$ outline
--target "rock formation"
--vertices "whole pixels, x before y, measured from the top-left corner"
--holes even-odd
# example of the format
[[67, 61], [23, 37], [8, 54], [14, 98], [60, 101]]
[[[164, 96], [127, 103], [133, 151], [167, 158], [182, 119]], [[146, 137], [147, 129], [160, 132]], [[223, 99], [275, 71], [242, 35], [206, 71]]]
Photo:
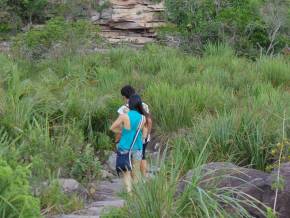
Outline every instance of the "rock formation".
[[[200, 187], [205, 188], [209, 187], [213, 185], [220, 187], [229, 187], [234, 188], [241, 191], [246, 194], [255, 198], [261, 202], [269, 207], [273, 207], [275, 199], [275, 190], [273, 186], [277, 178], [277, 170], [275, 170], [270, 174], [260, 171], [253, 169], [239, 167], [233, 164], [229, 163], [224, 163], [218, 162], [216, 163], [212, 163], [206, 164], [202, 166], [201, 171], [204, 176], [200, 182]], [[276, 209], [279, 215], [279, 218], [289, 218], [290, 212], [289, 201], [290, 203], [290, 163], [286, 163], [281, 165], [280, 177], [283, 181], [283, 188], [278, 192], [277, 203], [277, 207]], [[195, 170], [190, 170], [180, 182], [178, 186], [176, 195], [179, 196], [186, 188], [190, 183], [192, 179], [195, 174]], [[255, 217], [264, 217], [260, 212], [253, 208], [245, 208]]]
[[100, 13], [96, 13], [92, 14], [91, 20], [97, 24], [99, 24], [101, 28], [101, 35], [111, 43], [127, 42], [131, 44], [139, 45], [143, 45], [149, 42], [153, 42], [156, 36], [154, 28], [159, 27], [165, 23], [162, 17], [162, 13], [164, 10], [164, 6], [162, 2], [158, 3], [153, 2], [148, 0], [109, 0], [109, 6], [101, 11]]

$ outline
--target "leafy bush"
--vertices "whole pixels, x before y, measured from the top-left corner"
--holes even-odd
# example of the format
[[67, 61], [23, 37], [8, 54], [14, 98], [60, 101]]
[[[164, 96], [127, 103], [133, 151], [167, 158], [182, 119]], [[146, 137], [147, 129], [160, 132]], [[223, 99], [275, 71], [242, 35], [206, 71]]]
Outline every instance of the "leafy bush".
[[[166, 0], [165, 5], [167, 9], [166, 13], [168, 20], [174, 23], [179, 27], [179, 31], [183, 37], [183, 48], [190, 50], [201, 51], [207, 42], [218, 43], [228, 43], [236, 50], [238, 54], [243, 54], [252, 57], [258, 55], [261, 49], [265, 53], [269, 54], [280, 50], [288, 44], [282, 37], [290, 33], [287, 27], [289, 22], [289, 18], [284, 8], [289, 8], [289, 1], [253, 1], [249, 0], [241, 1], [229, 0], [221, 1], [201, 0], [203, 1], [188, 0], [180, 1]], [[265, 12], [270, 8], [273, 12]]]
[[87, 145], [84, 151], [78, 158], [75, 162], [72, 168], [71, 175], [79, 181], [84, 182], [89, 182], [97, 179], [100, 175], [100, 171], [101, 167], [100, 163], [95, 155], [93, 150], [90, 145]]
[[14, 41], [14, 49], [16, 53], [20, 53], [23, 57], [33, 60], [43, 58], [43, 56], [48, 54], [50, 50], [54, 56], [58, 55], [57, 47], [62, 47], [62, 50], [69, 52], [76, 51], [81, 45], [84, 49], [86, 44], [97, 37], [97, 27], [85, 20], [79, 20], [75, 22], [70, 21], [66, 21], [62, 18], [57, 17], [48, 21], [46, 25], [38, 28], [34, 28], [22, 34], [18, 34], [18, 35]]
[[0, 162], [0, 216], [3, 217], [19, 218], [17, 217], [25, 218], [29, 217], [34, 218], [40, 218], [40, 206], [39, 201], [30, 194], [28, 179], [29, 171], [24, 167], [18, 166], [13, 170], [1, 157]]
[[69, 196], [68, 196], [61, 191], [61, 187], [59, 185], [57, 181], [53, 181], [49, 184], [50, 185], [40, 192], [41, 209], [42, 208], [44, 209], [43, 213], [56, 214], [65, 213], [69, 213], [80, 209], [83, 208], [83, 203], [81, 199], [77, 195]]

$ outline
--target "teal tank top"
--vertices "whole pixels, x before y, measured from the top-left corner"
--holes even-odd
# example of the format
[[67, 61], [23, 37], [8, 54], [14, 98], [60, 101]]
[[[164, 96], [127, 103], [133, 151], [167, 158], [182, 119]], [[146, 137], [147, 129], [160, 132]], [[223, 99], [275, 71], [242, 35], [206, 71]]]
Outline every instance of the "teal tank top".
[[[127, 129], [123, 127], [122, 129], [121, 138], [118, 147], [118, 149], [123, 150], [129, 150], [132, 143], [137, 130], [139, 124], [142, 118], [142, 115], [136, 111], [132, 110], [127, 113], [128, 117], [129, 115], [130, 125], [130, 130]], [[135, 143], [132, 149], [134, 151], [138, 150], [142, 150], [143, 146], [142, 139], [142, 130], [141, 130], [138, 135]]]

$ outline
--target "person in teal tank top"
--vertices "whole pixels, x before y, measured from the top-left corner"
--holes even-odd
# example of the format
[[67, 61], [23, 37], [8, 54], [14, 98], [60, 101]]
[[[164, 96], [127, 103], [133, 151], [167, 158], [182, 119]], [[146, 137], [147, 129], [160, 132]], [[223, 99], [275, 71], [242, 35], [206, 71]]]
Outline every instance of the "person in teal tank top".
[[[130, 129], [126, 129], [124, 126], [122, 129], [120, 142], [118, 144], [118, 149], [121, 150], [129, 150], [130, 148], [131, 143], [133, 140], [139, 124], [141, 121], [142, 115], [138, 112], [134, 110], [130, 110], [127, 114], [129, 118], [130, 125]], [[137, 139], [132, 149], [133, 153], [137, 151], [142, 151], [143, 147], [142, 138], [142, 131], [140, 131], [137, 137]]]
[[[117, 145], [118, 152], [128, 152], [138, 128], [139, 124], [142, 120], [142, 118], [144, 111], [142, 104], [142, 101], [139, 95], [132, 95], [129, 100], [129, 107], [130, 111], [127, 113], [119, 116], [117, 120], [111, 126], [110, 130], [116, 133], [121, 132], [121, 136], [120, 141]], [[141, 129], [133, 146], [132, 151], [132, 157], [133, 167], [132, 171], [127, 171], [123, 172], [123, 180], [125, 185], [128, 192], [131, 192], [132, 188], [132, 180], [137, 182], [141, 175], [140, 165], [142, 158], [143, 141], [142, 137], [147, 134], [146, 123], [146, 119], [144, 118], [141, 124]]]

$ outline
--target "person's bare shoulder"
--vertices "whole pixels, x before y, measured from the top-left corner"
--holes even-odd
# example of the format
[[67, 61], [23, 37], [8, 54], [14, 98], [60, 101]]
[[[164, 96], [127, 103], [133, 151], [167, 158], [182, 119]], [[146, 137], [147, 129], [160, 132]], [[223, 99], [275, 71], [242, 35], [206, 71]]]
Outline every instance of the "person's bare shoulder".
[[123, 115], [121, 114], [125, 114], [129, 112], [129, 108], [125, 105], [123, 105], [117, 110], [118, 114]]
[[149, 107], [146, 103], [142, 102], [143, 110], [144, 108], [145, 112], [149, 114], [150, 112]]

